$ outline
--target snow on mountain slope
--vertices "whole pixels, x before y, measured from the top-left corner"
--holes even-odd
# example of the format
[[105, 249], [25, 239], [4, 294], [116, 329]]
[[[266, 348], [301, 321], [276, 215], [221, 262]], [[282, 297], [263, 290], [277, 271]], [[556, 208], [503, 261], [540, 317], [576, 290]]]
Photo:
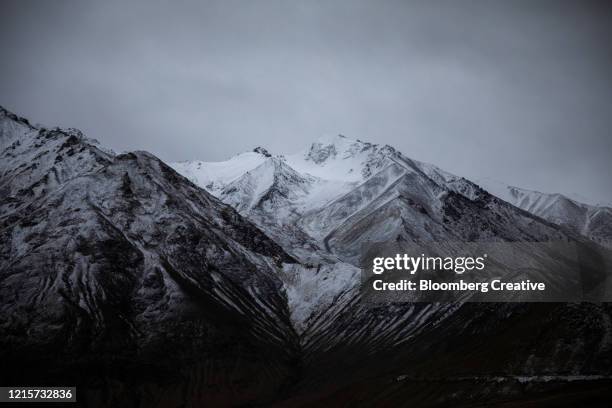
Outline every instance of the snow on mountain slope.
[[319, 242], [303, 231], [297, 220], [306, 211], [324, 206], [330, 198], [330, 193], [335, 194], [343, 190], [348, 190], [352, 183], [332, 180], [323, 180], [309, 174], [300, 174], [289, 166], [282, 157], [266, 157], [263, 163], [228, 184], [220, 191], [219, 198], [231, 205], [254, 222], [293, 256], [300, 260], [304, 265], [292, 265], [284, 269], [284, 281], [292, 319], [299, 333], [307, 327], [312, 316], [329, 307], [337, 297], [357, 286], [359, 275], [359, 269], [352, 265], [341, 262], [322, 249]]
[[305, 265], [288, 268], [285, 283], [292, 318], [298, 330], [304, 330], [310, 318], [329, 306], [332, 300], [345, 291], [357, 286], [358, 267], [344, 263], [322, 248], [321, 243], [299, 226], [298, 219], [306, 212], [323, 207], [337, 195], [350, 191], [358, 183], [349, 177], [334, 179], [322, 178], [307, 172], [299, 172], [290, 165], [288, 159], [282, 156], [273, 156], [264, 149], [259, 147], [250, 152], [240, 154], [224, 162], [211, 163], [195, 162], [173, 163], [173, 167], [179, 172], [235, 208], [243, 215], [247, 217], [283, 247], [289, 253]]
[[[286, 164], [279, 158], [271, 157], [266, 159], [259, 165], [228, 184], [222, 189], [219, 197], [239, 211], [247, 211], [266, 206], [272, 207], [276, 209], [290, 211], [290, 208], [282, 208], [284, 204], [293, 204], [289, 207], [303, 208], [308, 205], [305, 199], [313, 189], [323, 182], [310, 175], [301, 175]], [[291, 217], [290, 213], [277, 214], [279, 220]]]
[[[262, 198], [269, 189], [274, 188], [282, 190], [282, 194], [290, 194], [289, 200], [297, 210], [302, 211], [321, 206], [325, 204], [336, 195], [353, 187], [357, 183], [344, 180], [338, 180], [316, 177], [312, 173], [296, 171], [284, 156], [273, 157], [264, 149], [259, 147], [250, 152], [239, 154], [226, 161], [218, 162], [185, 161], [170, 164], [175, 170], [190, 180], [218, 197], [240, 205], [240, 210], [248, 210], [255, 206], [255, 202], [245, 202], [246, 196], [255, 201], [257, 194]], [[302, 191], [301, 193], [291, 191], [292, 186]], [[245, 196], [237, 197], [232, 197], [233, 192]], [[285, 181], [294, 185], [284, 185]]]
[[382, 146], [351, 139], [341, 135], [324, 137], [315, 142], [307, 150], [285, 156], [288, 164], [301, 173], [307, 173], [325, 179], [357, 183], [361, 182], [383, 167], [388, 164], [389, 156], [394, 153], [394, 149], [389, 146]]
[[364, 208], [383, 193], [391, 185], [399, 178], [407, 173], [407, 169], [396, 164], [392, 164], [385, 168], [365, 182], [359, 185], [344, 195], [334, 200], [324, 207], [310, 212], [306, 214], [301, 218], [300, 222], [309, 234], [319, 239], [323, 239], [329, 232], [338, 227], [343, 221]]
[[447, 185], [441, 184], [417, 171], [412, 171], [396, 164], [385, 168], [353, 190], [334, 201], [323, 209], [307, 213], [300, 221], [307, 232], [318, 231], [326, 249], [348, 262], [357, 263], [363, 247], [368, 242], [390, 242], [398, 239], [443, 241], [448, 240], [462, 241], [533, 240], [564, 239], [564, 234], [545, 222], [504, 202], [473, 186], [470, 190], [471, 198], [455, 192], [456, 184]]
[[351, 139], [341, 134], [334, 137], [326, 136], [313, 143], [308, 149], [291, 155], [283, 156], [291, 167], [302, 173], [312, 174], [324, 179], [350, 181], [356, 184], [362, 183], [386, 167], [395, 164], [403, 167], [408, 171], [420, 172], [440, 185], [444, 185], [461, 194], [472, 197], [474, 193], [473, 189], [475, 186], [463, 178], [447, 172], [431, 164], [420, 162], [409, 158], [391, 146], [374, 144]]
[[284, 271], [284, 277], [289, 305], [298, 333], [304, 334], [310, 325], [322, 314], [327, 310], [338, 308], [341, 303], [341, 299], [349, 299], [353, 297], [358, 289], [361, 275], [361, 270], [349, 264], [340, 262], [319, 263], [315, 268], [306, 268], [297, 264], [286, 265]]
[[549, 221], [567, 228], [605, 246], [612, 247], [612, 208], [604, 206], [596, 206], [583, 203], [560, 194], [543, 193], [515, 187], [484, 177], [477, 182], [491, 193], [516, 206]]
[[225, 202], [231, 205], [265, 231], [291, 253], [307, 263], [316, 264], [327, 258], [327, 254], [321, 251], [319, 245], [312, 237], [305, 233], [297, 223], [297, 219], [305, 212], [317, 208], [321, 208], [337, 195], [350, 190], [357, 183], [347, 181], [322, 179], [307, 173], [301, 173], [292, 168], [283, 156], [273, 156], [262, 148], [256, 148], [254, 151], [240, 154], [224, 162], [209, 163], [197, 162], [185, 162], [171, 164], [175, 169]]
[[[330, 200], [353, 189], [363, 177], [360, 164], [371, 152], [364, 152], [362, 143], [338, 136], [337, 140], [346, 144], [338, 147], [321, 142], [314, 144], [301, 160], [296, 157], [273, 156], [262, 148], [235, 156], [226, 162], [208, 163], [196, 162], [171, 164], [175, 169], [235, 208], [261, 228], [287, 251], [308, 266], [291, 268], [293, 278], [286, 280], [286, 288], [293, 319], [299, 329], [305, 327], [307, 320], [321, 308], [327, 307], [328, 303], [320, 299], [334, 299], [343, 290], [356, 285], [355, 277], [358, 270], [355, 266], [345, 264], [321, 247], [321, 242], [303, 230], [298, 220], [304, 213], [325, 207]], [[329, 168], [317, 172], [317, 166], [324, 165], [325, 158], [338, 157], [338, 152], [346, 159], [333, 167], [336, 175], [341, 168], [347, 173], [340, 177], [322, 178], [316, 174], [325, 174]], [[319, 288], [318, 295], [306, 295], [303, 291], [311, 287]], [[351, 162], [355, 163], [357, 177], [350, 172]], [[337, 275], [329, 275], [330, 271], [345, 271]], [[292, 164], [302, 165], [300, 172]], [[313, 303], [312, 298], [321, 300]], [[352, 151], [357, 157], [350, 156]], [[338, 284], [330, 285], [333, 280]], [[310, 168], [309, 162], [315, 163]], [[301, 270], [301, 275], [295, 272]]]
[[260, 153], [254, 151], [252, 152], [246, 152], [235, 156], [226, 161], [220, 162], [185, 161], [183, 162], [171, 163], [171, 166], [178, 172], [196, 184], [214, 194], [219, 192], [225, 185], [233, 181], [261, 164], [265, 161], [266, 156]]
[[[255, 203], [248, 201], [256, 199], [253, 194], [263, 197], [271, 187], [288, 195], [286, 201], [291, 203], [292, 217], [324, 206], [353, 189], [388, 166], [400, 166], [406, 171], [418, 171], [437, 182], [464, 194], [474, 194], [467, 191], [475, 186], [463, 179], [446, 172], [432, 165], [411, 160], [387, 145], [383, 146], [351, 139], [341, 135], [322, 137], [305, 150], [291, 155], [282, 155], [274, 157], [263, 148], [257, 148], [252, 152], [243, 153], [223, 162], [180, 162], [171, 164], [178, 172], [240, 210], [245, 211], [252, 209]], [[286, 214], [282, 213], [277, 219], [284, 219]], [[300, 184], [291, 182], [301, 178]]]

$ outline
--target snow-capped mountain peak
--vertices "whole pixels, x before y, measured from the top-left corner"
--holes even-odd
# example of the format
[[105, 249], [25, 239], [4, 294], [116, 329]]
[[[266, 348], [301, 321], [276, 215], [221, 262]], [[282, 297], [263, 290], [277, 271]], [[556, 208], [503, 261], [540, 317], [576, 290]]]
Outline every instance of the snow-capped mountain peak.
[[254, 208], [262, 205], [269, 200], [275, 201], [279, 199], [295, 199], [299, 196], [307, 194], [309, 185], [314, 182], [314, 177], [300, 174], [287, 165], [281, 158], [266, 156], [265, 160], [255, 168], [248, 171], [240, 177], [227, 184], [222, 190], [220, 197], [240, 211]]
[[[455, 193], [473, 202], [486, 201], [489, 194], [476, 184], [438, 168], [434, 165], [413, 160], [389, 145], [379, 145], [349, 138], [343, 135], [323, 136], [301, 152], [284, 156], [272, 156], [266, 149], [259, 147], [252, 151], [235, 156], [226, 162], [210, 163], [195, 162], [174, 165], [175, 169], [252, 219], [265, 230], [299, 222], [297, 228], [316, 239], [321, 240], [339, 224], [352, 217], [354, 222], [369, 209], [374, 210], [397, 195], [409, 195], [412, 207], [424, 209], [432, 216], [444, 206], [444, 192]], [[492, 194], [511, 204], [556, 224], [567, 226], [576, 233], [582, 234], [605, 245], [608, 241], [611, 209], [594, 208], [560, 195], [547, 195], [507, 186], [490, 185], [486, 182], [485, 187]], [[422, 192], [414, 190], [415, 186], [422, 186]], [[276, 230], [272, 235], [281, 236]]]
[[362, 182], [377, 171], [383, 168], [396, 153], [392, 146], [382, 146], [349, 138], [343, 135], [325, 136], [312, 143], [310, 147], [305, 150], [292, 155], [286, 156], [287, 161], [292, 167], [301, 172], [308, 173], [321, 178], [347, 182]]
[[228, 160], [219, 162], [187, 161], [172, 163], [171, 166], [177, 171], [195, 184], [204, 188], [217, 196], [225, 186], [261, 164], [267, 159], [267, 156], [257, 151], [251, 151], [242, 153], [232, 157]]
[[330, 160], [338, 159], [341, 160], [348, 160], [353, 158], [362, 152], [370, 150], [379, 146], [373, 144], [350, 138], [340, 134], [333, 136], [324, 136], [313, 142], [308, 150], [304, 154], [304, 158], [318, 164], [321, 164], [329, 159]]

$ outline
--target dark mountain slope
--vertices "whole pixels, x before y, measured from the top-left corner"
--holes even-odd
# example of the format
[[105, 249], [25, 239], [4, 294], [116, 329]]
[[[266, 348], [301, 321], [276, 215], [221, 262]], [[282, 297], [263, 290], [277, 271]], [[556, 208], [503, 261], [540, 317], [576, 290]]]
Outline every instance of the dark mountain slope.
[[134, 402], [148, 407], [164, 401], [241, 402], [267, 399], [294, 376], [298, 341], [291, 324], [277, 269], [284, 262], [295, 262], [277, 245], [232, 209], [194, 185], [149, 153], [137, 152], [114, 156], [99, 149], [75, 131], [37, 129], [5, 111], [0, 112], [2, 150], [0, 154], [0, 305], [0, 357], [3, 361], [2, 384], [77, 384], [90, 390], [79, 397], [114, 407], [113, 401]]

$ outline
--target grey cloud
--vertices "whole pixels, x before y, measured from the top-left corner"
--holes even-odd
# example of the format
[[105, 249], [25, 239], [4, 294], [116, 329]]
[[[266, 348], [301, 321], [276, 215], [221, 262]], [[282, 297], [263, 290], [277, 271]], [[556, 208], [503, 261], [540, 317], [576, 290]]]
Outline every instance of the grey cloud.
[[612, 13], [607, 3], [556, 1], [464, 1], [429, 2], [375, 1], [294, 2], [280, 1], [159, 2], [3, 1], [0, 30], [3, 41], [0, 69], [0, 104], [45, 124], [78, 127], [116, 150], [146, 149], [169, 161], [189, 159], [219, 160], [261, 144], [274, 152], [293, 152], [325, 133], [341, 133], [364, 140], [393, 145], [413, 158], [434, 163], [466, 178], [490, 177], [528, 188], [580, 194], [594, 201], [612, 201], [610, 185], [612, 141]]

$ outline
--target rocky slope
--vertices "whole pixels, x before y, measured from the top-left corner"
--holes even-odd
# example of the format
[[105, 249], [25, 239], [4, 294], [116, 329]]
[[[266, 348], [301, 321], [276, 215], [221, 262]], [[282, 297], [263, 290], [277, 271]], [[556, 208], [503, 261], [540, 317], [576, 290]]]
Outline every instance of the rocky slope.
[[[169, 401], [233, 403], [262, 400], [277, 394], [295, 376], [299, 343], [291, 322], [278, 271], [295, 261], [263, 233], [228, 206], [188, 181], [148, 152], [135, 152], [115, 156], [102, 150], [77, 131], [37, 128], [5, 110], [0, 111], [0, 347], [3, 384], [70, 383], [89, 388], [83, 395], [93, 406], [137, 403], [147, 407]], [[126, 388], [102, 385], [122, 381]]]

